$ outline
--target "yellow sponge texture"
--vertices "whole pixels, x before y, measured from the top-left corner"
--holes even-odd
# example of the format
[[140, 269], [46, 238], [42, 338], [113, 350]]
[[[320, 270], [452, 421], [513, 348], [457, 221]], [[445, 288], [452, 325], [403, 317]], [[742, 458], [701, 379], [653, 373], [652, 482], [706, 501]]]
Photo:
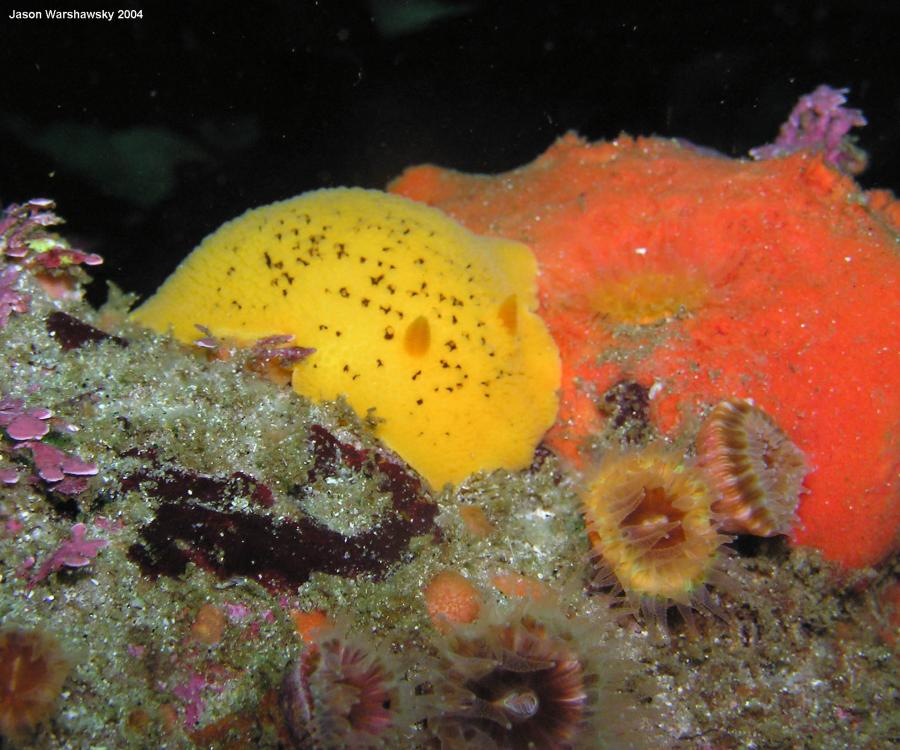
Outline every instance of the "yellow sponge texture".
[[194, 324], [204, 325], [215, 335], [248, 343], [275, 334], [292, 334], [296, 345], [315, 348], [315, 353], [293, 367], [293, 389], [318, 402], [343, 395], [360, 416], [375, 415], [379, 437], [436, 488], [458, 482], [475, 471], [528, 466], [537, 443], [555, 419], [561, 366], [556, 346], [536, 309], [536, 262], [530, 250], [519, 242], [476, 236], [437, 210], [397, 196], [363, 189], [326, 189], [249, 211], [208, 236], [182, 263], [153, 296], [132, 314], [136, 322], [189, 343], [200, 336]]

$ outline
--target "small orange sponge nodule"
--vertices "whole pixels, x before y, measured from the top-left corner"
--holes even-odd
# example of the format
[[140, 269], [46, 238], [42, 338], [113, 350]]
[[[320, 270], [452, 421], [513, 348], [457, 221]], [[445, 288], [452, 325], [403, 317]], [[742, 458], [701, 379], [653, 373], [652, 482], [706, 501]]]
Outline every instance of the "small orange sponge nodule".
[[325, 189], [249, 211], [208, 236], [148, 300], [132, 314], [133, 321], [188, 343], [198, 338], [197, 323], [216, 335], [248, 343], [271, 335], [290, 334], [296, 344], [316, 350], [293, 368], [293, 389], [317, 402], [344, 396], [361, 418], [374, 411], [378, 435], [436, 489], [481, 470], [524, 468], [531, 462], [534, 448], [556, 417], [561, 366], [556, 346], [537, 310], [536, 262], [528, 247], [515, 241], [477, 236], [436, 209], [388, 193], [359, 189]]
[[560, 347], [563, 373], [559, 418], [546, 441], [575, 466], [583, 465], [588, 437], [604, 428], [602, 394], [623, 379], [654, 387], [649, 411], [661, 430], [671, 434], [696, 425], [702, 410], [726, 398], [753, 398], [807, 456], [810, 468], [791, 536], [795, 543], [820, 548], [826, 557], [853, 568], [873, 564], [897, 547], [900, 524], [900, 381], [900, 312], [898, 238], [900, 203], [885, 191], [863, 192], [852, 180], [826, 165], [821, 156], [804, 153], [763, 161], [733, 160], [668, 139], [622, 137], [612, 142], [588, 143], [570, 133], [526, 167], [495, 176], [467, 175], [431, 166], [410, 168], [389, 187], [392, 191], [443, 209], [472, 229], [528, 243], [540, 263], [541, 311]]

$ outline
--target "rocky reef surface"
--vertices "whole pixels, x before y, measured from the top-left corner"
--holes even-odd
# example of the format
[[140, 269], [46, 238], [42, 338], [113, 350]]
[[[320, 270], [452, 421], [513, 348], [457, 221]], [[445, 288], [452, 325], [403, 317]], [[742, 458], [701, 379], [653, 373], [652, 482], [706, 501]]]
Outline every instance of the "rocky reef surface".
[[[0, 499], [0, 731], [9, 749], [132, 748], [456, 747], [467, 743], [483, 747], [779, 748], [889, 748], [897, 743], [896, 558], [850, 572], [808, 547], [791, 547], [785, 539], [740, 537], [721, 549], [721, 575], [709, 590], [707, 613], [671, 610], [657, 623], [599, 584], [579, 499], [580, 474], [542, 445], [528, 469], [476, 474], [455, 487], [431, 493], [408, 467], [373, 438], [372, 428], [341, 400], [315, 404], [258, 373], [258, 353], [204, 341], [193, 348], [131, 325], [126, 315], [135, 300], [113, 288], [106, 306], [94, 310], [80, 298], [87, 257], [45, 229], [53, 217], [45, 201], [8, 211], [3, 275], [0, 281], [0, 416], [3, 430]], [[646, 392], [625, 382], [607, 392], [603, 444], [637, 450], [664, 439], [646, 425]]]

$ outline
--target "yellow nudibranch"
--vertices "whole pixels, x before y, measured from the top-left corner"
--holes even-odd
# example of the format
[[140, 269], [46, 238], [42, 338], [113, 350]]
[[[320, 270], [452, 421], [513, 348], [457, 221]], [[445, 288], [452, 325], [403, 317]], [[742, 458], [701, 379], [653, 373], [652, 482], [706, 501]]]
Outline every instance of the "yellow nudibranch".
[[436, 488], [460, 481], [475, 471], [528, 466], [537, 443], [555, 419], [561, 373], [557, 347], [537, 313], [536, 262], [529, 248], [517, 242], [475, 235], [433, 207], [377, 191], [345, 188], [318, 190], [253, 210], [227, 223], [205, 239], [131, 318], [137, 323], [189, 343], [198, 338], [197, 323], [217, 336], [248, 344], [273, 334], [291, 334], [296, 345], [314, 348], [316, 352], [293, 367], [293, 389], [317, 402], [344, 396], [362, 418], [374, 410], [377, 435]]

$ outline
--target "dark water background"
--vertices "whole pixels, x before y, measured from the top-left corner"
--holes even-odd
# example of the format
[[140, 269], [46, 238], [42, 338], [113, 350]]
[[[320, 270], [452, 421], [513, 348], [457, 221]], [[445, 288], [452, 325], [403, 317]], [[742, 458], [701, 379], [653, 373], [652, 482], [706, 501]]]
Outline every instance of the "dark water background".
[[[35, 3], [5, 2], [0, 25], [0, 198], [5, 203], [42, 195], [57, 199], [70, 238], [107, 259], [95, 276], [112, 279], [127, 289], [149, 294], [201, 237], [247, 208], [327, 185], [383, 186], [407, 166], [427, 161], [466, 171], [494, 173], [527, 163], [569, 129], [595, 140], [628, 133], [680, 136], [735, 157], [772, 138], [798, 97], [822, 83], [851, 89], [849, 106], [862, 108], [870, 123], [857, 134], [872, 163], [860, 181], [866, 186], [900, 187], [900, 44], [900, 2], [608, 2], [601, 0], [532, 3], [479, 0], [263, 0], [259, 2]], [[10, 11], [36, 8], [141, 9], [141, 20], [9, 20]], [[103, 283], [94, 285], [95, 302], [104, 298]]]

